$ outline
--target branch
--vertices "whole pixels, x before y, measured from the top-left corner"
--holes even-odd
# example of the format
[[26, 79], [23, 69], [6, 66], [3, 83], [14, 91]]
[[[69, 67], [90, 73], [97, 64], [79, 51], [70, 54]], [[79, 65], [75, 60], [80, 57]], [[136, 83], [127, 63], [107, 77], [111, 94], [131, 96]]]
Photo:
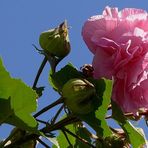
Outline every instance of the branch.
[[63, 130], [70, 134], [72, 136], [76, 138], [85, 144], [91, 147], [91, 148], [95, 148], [95, 146], [91, 144], [86, 140], [76, 135], [64, 127]]
[[46, 125], [48, 123], [45, 121], [41, 121], [43, 120], [36, 119], [37, 121], [41, 123]]
[[[44, 134], [49, 133], [54, 130], [60, 129], [61, 128], [69, 124], [80, 121], [80, 120], [75, 117], [76, 116], [70, 115], [72, 116], [69, 116], [66, 118], [60, 121], [53, 125], [47, 125], [46, 123], [46, 127], [44, 127], [43, 129], [39, 130], [44, 133]], [[38, 137], [39, 139], [39, 135], [35, 134], [30, 134], [32, 135], [26, 135], [22, 137], [18, 140], [17, 141], [6, 146], [4, 147], [6, 148], [10, 148], [15, 147], [24, 143], [31, 140], [39, 140]]]
[[41, 129], [41, 132], [46, 133], [50, 133], [52, 131], [60, 129], [65, 126], [71, 124], [75, 122], [79, 122], [80, 120], [76, 117], [72, 115], [68, 116], [67, 118], [63, 119], [60, 121], [54, 124], [53, 125], [49, 124], [45, 127]]
[[69, 144], [70, 147], [73, 147], [68, 137], [66, 132], [62, 129], [62, 131], [66, 139]]
[[[134, 116], [136, 115], [130, 112], [131, 113], [125, 113], [124, 116], [127, 117], [135, 117], [135, 118], [140, 116], [144, 116], [148, 115], [148, 111], [144, 111], [146, 112], [142, 112], [138, 113], [138, 116]], [[112, 118], [112, 115], [109, 115], [104, 118], [106, 119], [108, 119]]]
[[64, 107], [64, 103], [59, 109], [56, 114], [53, 118], [51, 124], [54, 124], [57, 118], [63, 109]]
[[42, 144], [45, 148], [50, 148], [47, 144], [42, 141], [41, 139], [37, 138], [37, 141]]
[[33, 116], [35, 118], [47, 111], [53, 107], [63, 102], [63, 100], [64, 99], [60, 98], [59, 99], [47, 106], [42, 109]]

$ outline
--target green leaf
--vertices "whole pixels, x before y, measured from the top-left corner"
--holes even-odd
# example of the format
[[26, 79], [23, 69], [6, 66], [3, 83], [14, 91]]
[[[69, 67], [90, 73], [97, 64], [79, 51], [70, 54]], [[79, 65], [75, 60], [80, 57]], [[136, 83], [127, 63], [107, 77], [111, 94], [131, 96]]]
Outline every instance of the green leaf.
[[122, 128], [125, 132], [128, 140], [130, 144], [134, 147], [132, 148], [138, 148], [144, 144], [146, 143], [146, 141], [143, 134], [128, 121], [119, 107], [116, 103], [112, 101], [112, 115], [113, 117]]
[[50, 81], [51, 86], [53, 86], [53, 88], [57, 90], [57, 89], [61, 90], [64, 84], [69, 80], [75, 78], [84, 78], [84, 76], [70, 63], [68, 64], [59, 71], [53, 74], [50, 72], [49, 83]]
[[29, 87], [20, 80], [18, 79], [11, 78], [9, 74], [5, 69], [3, 66], [2, 61], [0, 58], [0, 124], [4, 123], [8, 123], [16, 126], [23, 129], [28, 130], [34, 130], [37, 128], [37, 124], [36, 120], [32, 117], [31, 113], [35, 111], [37, 107], [37, 101], [36, 103], [37, 95], [30, 87]]
[[109, 128], [105, 119], [108, 108], [108, 106], [111, 100], [112, 85], [112, 81], [103, 79], [99, 79], [101, 80], [91, 80], [94, 84], [96, 89], [97, 95], [95, 99], [94, 98], [94, 103], [96, 110], [90, 113], [85, 115], [81, 115], [80, 118], [83, 120], [95, 130], [98, 136], [102, 137], [106, 137], [111, 135], [112, 134], [110, 129]]
[[48, 81], [49, 79], [49, 84], [52, 86], [55, 91], [58, 91], [58, 89], [54, 81], [54, 78], [51, 77], [53, 77], [53, 73], [52, 69], [50, 69], [49, 76]]
[[[106, 137], [111, 135], [111, 132], [109, 126], [107, 124], [106, 119], [105, 121], [106, 114], [108, 110], [108, 107], [111, 102], [112, 88], [112, 81], [110, 80], [105, 80], [104, 78], [105, 86], [105, 90], [103, 91], [100, 90], [103, 90], [102, 87], [99, 87], [103, 85], [100, 83], [103, 83], [102, 80], [99, 80], [97, 85], [98, 91], [98, 96], [100, 92], [101, 95], [100, 97], [102, 96], [102, 103], [101, 105], [95, 113], [96, 115], [96, 119], [97, 117], [100, 121], [101, 119], [101, 125], [100, 125], [103, 130], [103, 136]], [[101, 92], [103, 92], [103, 94], [101, 94]]]

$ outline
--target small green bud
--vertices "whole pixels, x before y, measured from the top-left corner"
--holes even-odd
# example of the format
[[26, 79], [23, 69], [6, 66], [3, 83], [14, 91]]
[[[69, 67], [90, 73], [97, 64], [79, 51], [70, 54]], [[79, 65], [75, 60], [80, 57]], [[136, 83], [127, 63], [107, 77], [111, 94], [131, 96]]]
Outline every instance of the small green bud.
[[86, 114], [90, 112], [94, 109], [93, 104], [93, 98], [95, 94], [95, 89], [94, 85], [85, 79], [80, 79], [76, 78], [68, 81], [63, 87], [62, 91], [64, 99], [64, 101], [67, 106], [73, 113], [78, 114]]
[[54, 56], [63, 58], [64, 57], [70, 52], [70, 44], [68, 35], [68, 31], [67, 22], [65, 21], [56, 28], [48, 30], [49, 31], [42, 32], [39, 38], [39, 42], [41, 47], [47, 55], [49, 54]]

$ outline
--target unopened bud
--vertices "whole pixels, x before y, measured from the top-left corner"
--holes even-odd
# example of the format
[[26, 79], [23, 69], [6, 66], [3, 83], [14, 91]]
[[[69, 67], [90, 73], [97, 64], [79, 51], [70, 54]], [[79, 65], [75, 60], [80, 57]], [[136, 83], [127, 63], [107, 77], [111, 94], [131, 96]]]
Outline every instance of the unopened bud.
[[68, 32], [67, 22], [65, 21], [56, 28], [48, 30], [49, 31], [42, 32], [39, 38], [39, 42], [41, 47], [47, 55], [49, 55], [47, 54], [53, 55], [57, 57], [65, 57], [70, 51], [70, 45], [69, 41]]
[[76, 78], [68, 81], [63, 87], [62, 91], [64, 99], [64, 101], [67, 106], [73, 113], [78, 114], [86, 114], [90, 112], [94, 109], [93, 104], [93, 98], [95, 94], [95, 89], [94, 85], [85, 79], [80, 79]]

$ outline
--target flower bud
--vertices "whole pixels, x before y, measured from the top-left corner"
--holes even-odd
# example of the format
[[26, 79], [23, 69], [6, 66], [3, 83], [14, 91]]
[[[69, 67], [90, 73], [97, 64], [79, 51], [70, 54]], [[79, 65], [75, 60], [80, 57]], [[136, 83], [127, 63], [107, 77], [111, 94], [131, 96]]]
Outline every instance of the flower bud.
[[41, 47], [47, 55], [49, 54], [54, 56], [63, 58], [64, 57], [70, 52], [70, 45], [69, 41], [68, 32], [67, 22], [65, 21], [56, 28], [48, 30], [49, 31], [42, 32], [39, 38], [39, 42]]
[[93, 98], [95, 94], [95, 89], [94, 85], [85, 79], [80, 79], [76, 78], [68, 81], [63, 87], [62, 91], [64, 99], [64, 101], [67, 106], [73, 113], [78, 114], [86, 114], [90, 112], [94, 109], [93, 104]]

